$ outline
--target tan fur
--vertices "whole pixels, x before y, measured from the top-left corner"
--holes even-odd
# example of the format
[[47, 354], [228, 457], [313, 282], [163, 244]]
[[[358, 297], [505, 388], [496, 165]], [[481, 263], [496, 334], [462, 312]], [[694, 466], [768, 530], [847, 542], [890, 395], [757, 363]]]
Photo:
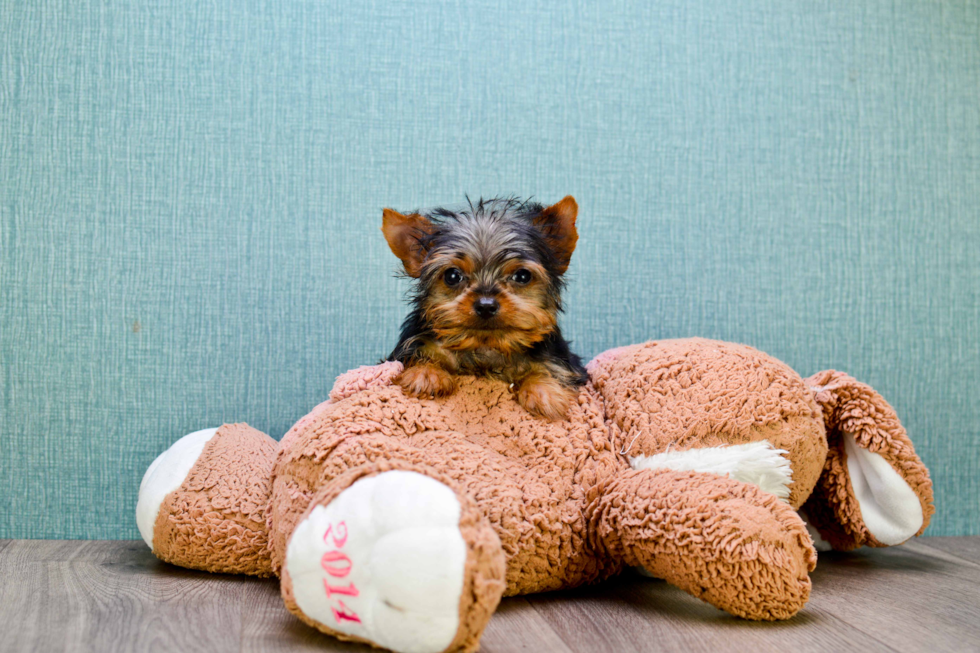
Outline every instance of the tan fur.
[[[518, 383], [522, 389], [518, 394], [521, 405], [534, 414], [551, 419], [560, 419], [577, 392], [569, 374], [556, 366], [532, 365], [520, 354], [547, 337], [557, 326], [556, 309], [547, 294], [547, 272], [541, 265], [527, 261], [510, 261], [499, 270], [504, 281], [497, 284], [495, 298], [500, 305], [492, 328], [487, 328], [485, 322], [477, 316], [474, 305], [481, 295], [472, 285], [462, 291], [447, 286], [440, 275], [455, 266], [468, 276], [474, 273], [475, 265], [468, 256], [445, 256], [437, 252], [423, 262], [425, 267], [435, 269], [437, 281], [424, 300], [424, 315], [438, 341], [426, 343], [416, 351], [415, 359], [396, 381], [412, 396], [445, 396], [454, 392], [456, 383], [447, 374], [492, 374], [509, 382]], [[530, 283], [524, 285], [508, 282], [509, 277], [520, 268], [528, 269], [533, 275]]]
[[[553, 419], [562, 417], [582, 380], [559, 367], [534, 363], [523, 354], [556, 331], [559, 300], [546, 266], [527, 257], [496, 259], [497, 255], [509, 252], [520, 237], [500, 217], [468, 218], [440, 226], [456, 236], [453, 247], [429, 243], [425, 252], [418, 237], [433, 233], [434, 225], [419, 214], [405, 215], [385, 208], [382, 229], [393, 253], [402, 261], [408, 275], [425, 278], [424, 293], [419, 305], [426, 330], [399, 343], [402, 351], [412, 352], [396, 358], [408, 366], [397, 382], [411, 396], [447, 396], [455, 390], [455, 384], [443, 374], [487, 374], [521, 385], [520, 403], [533, 414]], [[578, 206], [570, 195], [543, 210], [533, 221], [559, 263], [560, 274], [566, 270], [578, 238], [575, 226]], [[496, 313], [490, 318], [477, 313], [478, 303], [491, 297], [496, 303]], [[530, 281], [518, 283], [512, 276], [521, 269], [528, 270]], [[458, 270], [459, 282], [446, 283], [446, 273]], [[469, 248], [469, 252], [459, 252], [459, 247]]]
[[[459, 605], [459, 630], [447, 651], [473, 651], [500, 596], [569, 588], [607, 578], [628, 565], [639, 565], [699, 598], [742, 618], [761, 620], [787, 619], [804, 608], [816, 555], [805, 525], [794, 509], [805, 502], [822, 533], [836, 546], [881, 545], [869, 537], [855, 504], [838, 432], [854, 433], [856, 445], [881, 454], [921, 498], [926, 525], [932, 512], [931, 481], [890, 407], [870, 388], [836, 372], [822, 372], [806, 382], [785, 365], [750, 347], [700, 339], [652, 342], [605, 352], [588, 364], [590, 381], [569, 404], [565, 421], [537, 420], [520, 407], [507, 383], [493, 378], [469, 378], [448, 398], [412, 399], [393, 380], [404, 371], [398, 362], [356, 369], [338, 378], [330, 399], [290, 430], [275, 449], [270, 440], [236, 425], [220, 428], [179, 489], [165, 499], [156, 524], [153, 552], [179, 564], [214, 571], [234, 570], [259, 575], [281, 572], [292, 530], [317, 505], [326, 505], [357, 478], [396, 469], [416, 470], [448, 486], [461, 501], [460, 530], [467, 548], [464, 588]], [[709, 472], [630, 468], [629, 456], [762, 441], [784, 450], [794, 478], [789, 503], [748, 483]], [[293, 598], [290, 577], [282, 575], [282, 592], [288, 609], [324, 632], [336, 632], [304, 615]], [[529, 388], [550, 390], [547, 380], [535, 377]]]
[[[447, 349], [466, 350], [482, 347], [494, 348], [509, 354], [532, 346], [546, 337], [555, 327], [557, 322], [554, 307], [549, 305], [545, 289], [546, 274], [540, 266], [515, 263], [505, 268], [505, 273], [512, 273], [516, 268], [527, 267], [536, 275], [533, 281], [526, 286], [502, 284], [495, 296], [500, 305], [493, 330], [488, 330], [472, 308], [481, 295], [470, 287], [460, 293], [450, 289], [440, 282], [436, 289], [424, 299], [425, 315], [431, 327]], [[460, 266], [454, 259], [446, 268]]]
[[576, 390], [563, 385], [547, 372], [532, 372], [523, 378], [519, 383], [516, 394], [520, 405], [530, 412], [552, 420], [562, 419], [567, 413], [570, 404], [578, 394]]
[[454, 377], [442, 367], [429, 363], [423, 363], [405, 369], [395, 380], [408, 395], [416, 397], [443, 397], [452, 394], [455, 390], [456, 383]]
[[404, 215], [386, 207], [383, 211], [383, 223], [382, 230], [392, 252], [402, 261], [406, 273], [413, 277], [418, 277], [425, 254], [419, 246], [417, 238], [419, 234], [430, 231], [432, 227], [431, 223], [423, 217], [417, 214]]
[[553, 232], [552, 241], [554, 250], [558, 253], [561, 264], [560, 270], [562, 273], [567, 269], [578, 240], [578, 234], [575, 226], [578, 210], [578, 204], [572, 196], [568, 195], [557, 203], [543, 210], [539, 222], [546, 222], [551, 221], [559, 227]]

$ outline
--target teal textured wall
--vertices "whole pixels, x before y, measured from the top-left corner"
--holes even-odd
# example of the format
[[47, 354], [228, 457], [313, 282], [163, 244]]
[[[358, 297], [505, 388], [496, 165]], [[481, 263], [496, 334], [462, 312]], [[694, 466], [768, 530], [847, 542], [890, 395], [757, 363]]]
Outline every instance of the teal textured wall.
[[409, 209], [483, 195], [518, 193], [551, 202], [570, 192], [580, 201], [580, 245], [573, 262], [565, 328], [583, 355], [645, 339], [698, 335], [749, 343], [788, 362], [802, 374], [837, 367], [873, 384], [893, 403], [932, 472], [939, 501], [932, 534], [980, 534], [980, 5], [976, 2], [535, 2], [183, 2], [3, 2], [0, 13], [0, 537], [135, 538], [134, 507], [141, 473], [159, 452], [187, 431], [243, 420], [277, 437], [326, 395], [337, 372], [382, 358], [394, 343], [405, 288], [379, 231], [382, 206]]

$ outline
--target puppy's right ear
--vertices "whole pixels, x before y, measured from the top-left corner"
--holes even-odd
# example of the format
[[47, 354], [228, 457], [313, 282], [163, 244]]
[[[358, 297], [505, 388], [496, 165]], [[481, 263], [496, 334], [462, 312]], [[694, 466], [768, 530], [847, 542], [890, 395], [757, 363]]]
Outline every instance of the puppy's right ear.
[[421, 242], [423, 237], [431, 234], [434, 228], [431, 222], [419, 214], [404, 215], [386, 207], [383, 211], [383, 223], [382, 230], [392, 252], [402, 261], [406, 273], [412, 277], [416, 278], [420, 276], [422, 263], [426, 253]]
[[572, 254], [576, 246], [578, 237], [575, 225], [578, 211], [578, 205], [573, 196], [569, 195], [557, 203], [543, 209], [538, 217], [534, 219], [534, 224], [540, 228], [550, 244], [558, 262], [558, 271], [563, 274], [568, 268]]

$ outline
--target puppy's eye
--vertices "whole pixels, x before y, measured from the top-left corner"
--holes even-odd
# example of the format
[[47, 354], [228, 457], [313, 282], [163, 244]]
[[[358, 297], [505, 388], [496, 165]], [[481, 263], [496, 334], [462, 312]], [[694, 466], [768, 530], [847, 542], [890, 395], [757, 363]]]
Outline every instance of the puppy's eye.
[[460, 270], [456, 268], [450, 268], [445, 271], [443, 278], [446, 285], [450, 287], [453, 287], [459, 284], [462, 280], [462, 274]]
[[517, 284], [524, 285], [530, 282], [532, 278], [531, 272], [527, 269], [521, 268], [516, 271], [512, 276], [512, 280]]

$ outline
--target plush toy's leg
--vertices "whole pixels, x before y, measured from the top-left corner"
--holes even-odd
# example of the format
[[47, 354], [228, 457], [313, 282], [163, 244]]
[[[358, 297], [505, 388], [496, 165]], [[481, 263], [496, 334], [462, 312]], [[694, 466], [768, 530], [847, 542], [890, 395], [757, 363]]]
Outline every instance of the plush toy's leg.
[[810, 497], [801, 510], [821, 547], [848, 550], [863, 546], [885, 546], [899, 544], [925, 529], [934, 510], [931, 480], [927, 469], [918, 456], [891, 406], [872, 388], [841, 372], [825, 371], [806, 379], [824, 412], [829, 450], [823, 471]]
[[314, 496], [311, 505], [290, 536], [282, 569], [282, 591], [286, 606], [308, 624], [342, 639], [367, 642], [373, 645], [407, 653], [431, 653], [476, 650], [481, 635], [505, 588], [505, 557], [497, 535], [470, 497], [451, 488], [451, 482], [423, 467], [389, 462], [358, 467], [331, 482]]
[[261, 576], [272, 575], [266, 523], [266, 516], [271, 490], [271, 471], [277, 444], [272, 438], [244, 424], [227, 424], [219, 428], [203, 430], [184, 436], [158, 457], [147, 470], [141, 483], [137, 508], [137, 523], [142, 537], [160, 559], [180, 566], [222, 573], [244, 573]]
[[732, 614], [749, 619], [770, 620], [791, 618], [806, 604], [811, 587], [808, 573], [815, 567], [816, 555], [802, 520], [787, 503], [753, 485], [717, 475], [702, 472], [643, 469], [625, 472], [607, 485], [590, 509], [598, 546], [628, 565], [644, 567], [647, 571]]

